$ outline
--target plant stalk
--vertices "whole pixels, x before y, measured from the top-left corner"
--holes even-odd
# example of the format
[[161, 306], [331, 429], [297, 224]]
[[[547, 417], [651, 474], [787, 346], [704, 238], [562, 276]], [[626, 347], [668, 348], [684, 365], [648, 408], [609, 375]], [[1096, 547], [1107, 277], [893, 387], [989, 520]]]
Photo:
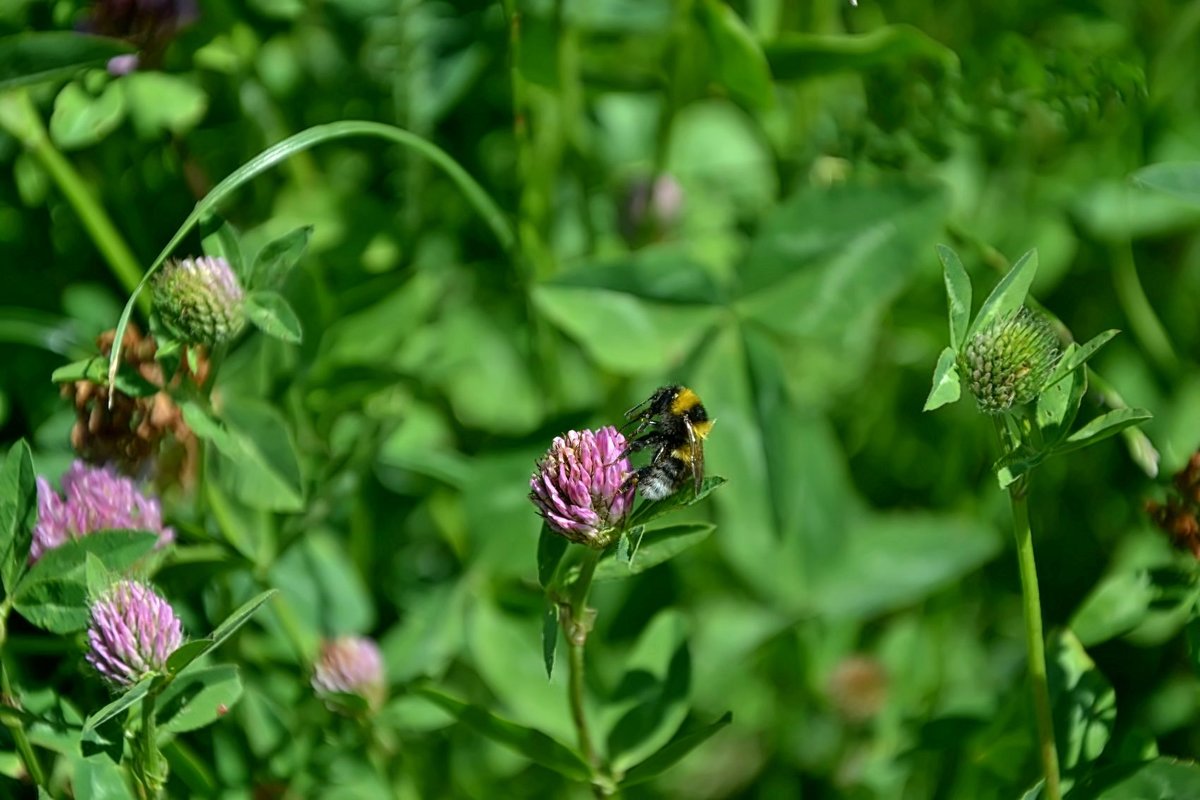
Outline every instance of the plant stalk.
[[[12, 736], [21, 760], [26, 770], [36, 785], [48, 790], [46, 775], [35, 753], [20, 719], [9, 721], [6, 715], [6, 724]], [[13, 695], [7, 666], [0, 657], [0, 701], [16, 707], [17, 701]], [[4, 644], [0, 639], [0, 649]]]
[[1039, 742], [1039, 753], [1044, 776], [1044, 800], [1061, 800], [1059, 765], [1054, 733], [1049, 693], [1038, 580], [1028, 512], [1028, 481], [1023, 477], [1009, 487], [1020, 577], [1022, 587], [1028, 666], [1033, 695]]
[[[592, 626], [592, 619], [586, 607], [586, 601], [601, 552], [594, 549], [589, 549], [580, 567], [579, 575], [573, 585], [568, 599], [569, 610], [562, 622], [564, 634], [569, 647], [569, 673], [568, 696], [572, 716], [578, 735], [580, 748], [586, 760], [596, 772], [600, 770], [601, 765], [594, 747], [587, 721], [584, 700], [584, 657], [587, 638]], [[603, 796], [598, 787], [593, 786], [598, 796]]]
[[162, 766], [164, 762], [157, 743], [155, 709], [157, 693], [151, 692], [141, 701], [141, 751], [138, 755], [138, 776], [143, 796], [149, 800], [157, 800], [160, 796], [165, 777]]

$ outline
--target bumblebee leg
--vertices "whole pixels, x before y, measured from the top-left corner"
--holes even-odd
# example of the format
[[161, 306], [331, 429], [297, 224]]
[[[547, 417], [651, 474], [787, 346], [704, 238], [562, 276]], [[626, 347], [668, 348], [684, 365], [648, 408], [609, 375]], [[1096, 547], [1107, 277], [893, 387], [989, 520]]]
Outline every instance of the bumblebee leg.
[[626, 447], [622, 452], [621, 457], [627, 456], [628, 454], [640, 451], [649, 447], [657, 447], [661, 449], [666, 446], [668, 437], [659, 431], [651, 431], [651, 432], [628, 441]]

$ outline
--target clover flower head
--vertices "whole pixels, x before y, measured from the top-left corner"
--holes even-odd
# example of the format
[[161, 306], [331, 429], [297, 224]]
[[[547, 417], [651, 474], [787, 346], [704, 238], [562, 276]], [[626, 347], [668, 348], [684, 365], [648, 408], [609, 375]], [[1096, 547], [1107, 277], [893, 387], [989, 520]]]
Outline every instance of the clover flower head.
[[621, 234], [631, 245], [636, 246], [663, 239], [679, 221], [684, 207], [684, 190], [674, 177], [666, 173], [652, 178], [641, 177], [634, 180], [628, 185], [621, 199], [618, 211], [618, 221]]
[[29, 561], [35, 562], [47, 551], [74, 539], [102, 530], [123, 529], [151, 531], [158, 534], [160, 547], [174, 541], [174, 529], [163, 525], [161, 509], [158, 499], [144, 495], [133, 480], [119, 474], [113, 466], [94, 467], [76, 459], [60, 480], [65, 497], [61, 497], [42, 476], [37, 477], [39, 516], [34, 529]]
[[961, 370], [980, 410], [988, 414], [1001, 414], [1033, 400], [1039, 395], [1058, 362], [1060, 352], [1058, 336], [1044, 316], [1023, 306], [1016, 313], [997, 320], [970, 338], [959, 357]]
[[633, 504], [634, 492], [632, 487], [622, 490], [625, 481], [632, 471], [629, 461], [623, 454], [627, 445], [625, 437], [611, 425], [597, 430], [571, 431], [554, 439], [548, 452], [538, 461], [537, 470], [530, 478], [531, 499], [551, 530], [575, 542], [602, 549], [611, 541], [611, 533], [620, 527]]
[[242, 330], [246, 322], [243, 288], [229, 263], [222, 257], [198, 257], [167, 263], [154, 281], [154, 305], [165, 325], [178, 337], [189, 344], [217, 345], [231, 340]]
[[183, 642], [181, 623], [170, 604], [150, 586], [135, 581], [123, 580], [112, 585], [91, 607], [91, 619], [87, 634], [89, 646], [86, 658], [105, 681], [115, 688], [127, 688], [149, 675], [160, 672], [165, 668], [167, 659]]
[[318, 660], [315, 664], [312, 685], [318, 695], [341, 693], [356, 694], [366, 700], [370, 708], [377, 709], [382, 703], [386, 689], [382, 656], [376, 641], [366, 637], [342, 636], [322, 642]]

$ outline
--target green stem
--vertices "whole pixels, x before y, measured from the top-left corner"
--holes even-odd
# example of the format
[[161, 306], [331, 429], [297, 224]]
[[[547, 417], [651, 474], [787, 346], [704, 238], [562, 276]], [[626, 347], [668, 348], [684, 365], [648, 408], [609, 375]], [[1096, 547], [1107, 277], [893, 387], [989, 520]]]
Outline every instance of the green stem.
[[156, 694], [152, 692], [141, 700], [141, 743], [139, 757], [138, 774], [144, 797], [154, 800], [160, 796], [162, 787], [165, 782], [165, 775], [162, 766], [164, 762], [157, 743], [156, 722]]
[[[36, 755], [25, 731], [23, 723], [18, 719], [9, 720], [6, 715], [6, 724], [12, 736], [18, 752], [27, 772], [36, 784], [44, 789], [49, 790], [45, 773]], [[2, 702], [15, 706], [17, 700], [13, 694], [7, 666], [3, 658], [0, 658], [0, 693], [2, 693]], [[3, 627], [4, 621], [0, 619], [0, 648], [3, 648]]]
[[[91, 238], [126, 291], [133, 291], [142, 277], [142, 269], [137, 259], [86, 182], [70, 162], [54, 146], [27, 92], [18, 89], [0, 97], [0, 126], [18, 139], [52, 178], [76, 213]], [[143, 307], [148, 308], [148, 299]]]
[[599, 771], [600, 763], [594, 747], [587, 721], [584, 700], [584, 656], [587, 637], [592, 625], [592, 620], [586, 607], [587, 597], [601, 553], [595, 549], [589, 549], [582, 562], [578, 576], [571, 589], [568, 599], [569, 611], [563, 621], [564, 634], [569, 646], [569, 676], [568, 695], [572, 716], [578, 735], [580, 748], [585, 758], [595, 771]]
[[1145, 292], [1139, 277], [1131, 245], [1127, 242], [1113, 249], [1113, 278], [1118, 300], [1129, 322], [1134, 335], [1158, 368], [1165, 374], [1171, 374], [1177, 369], [1178, 360], [1169, 336]]
[[1009, 492], [1012, 510], [1020, 576], [1022, 587], [1028, 666], [1032, 687], [1039, 742], [1039, 753], [1044, 775], [1044, 800], [1061, 800], [1061, 794], [1058, 757], [1055, 742], [1048, 684], [1039, 589], [1031, 530], [1028, 513], [1028, 483], [1025, 477], [1010, 485]]

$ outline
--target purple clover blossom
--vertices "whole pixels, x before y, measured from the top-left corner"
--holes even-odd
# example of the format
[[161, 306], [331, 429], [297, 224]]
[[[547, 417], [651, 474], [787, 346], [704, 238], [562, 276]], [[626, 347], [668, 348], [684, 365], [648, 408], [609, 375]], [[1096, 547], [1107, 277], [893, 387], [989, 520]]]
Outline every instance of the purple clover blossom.
[[378, 646], [372, 639], [366, 637], [342, 636], [322, 642], [319, 659], [315, 665], [312, 686], [318, 695], [341, 693], [355, 694], [364, 698], [373, 710], [383, 703], [385, 684], [382, 656]]
[[71, 540], [102, 530], [122, 529], [151, 531], [159, 535], [158, 547], [171, 543], [175, 536], [173, 529], [163, 525], [160, 503], [158, 499], [144, 495], [132, 480], [119, 474], [113, 466], [94, 467], [76, 459], [62, 477], [61, 482], [65, 498], [58, 495], [44, 477], [37, 477], [39, 516], [33, 534], [29, 562], [35, 562], [47, 551], [60, 546]]
[[181, 623], [170, 604], [150, 586], [133, 581], [123, 580], [114, 584], [91, 606], [91, 620], [88, 631], [89, 651], [85, 657], [107, 683], [117, 688], [127, 688], [149, 675], [163, 670], [168, 657], [183, 643]]
[[637, 247], [664, 239], [675, 228], [682, 216], [685, 200], [683, 188], [675, 178], [667, 173], [653, 177], [640, 177], [633, 180], [625, 189], [618, 212], [618, 223], [621, 234], [631, 246]]
[[611, 540], [611, 532], [620, 526], [632, 506], [634, 498], [634, 488], [620, 489], [632, 470], [629, 461], [623, 454], [627, 445], [625, 437], [614, 427], [608, 426], [598, 430], [572, 431], [554, 439], [549, 450], [538, 463], [538, 471], [530, 477], [531, 499], [551, 529], [574, 542], [597, 548], [606, 547]]

